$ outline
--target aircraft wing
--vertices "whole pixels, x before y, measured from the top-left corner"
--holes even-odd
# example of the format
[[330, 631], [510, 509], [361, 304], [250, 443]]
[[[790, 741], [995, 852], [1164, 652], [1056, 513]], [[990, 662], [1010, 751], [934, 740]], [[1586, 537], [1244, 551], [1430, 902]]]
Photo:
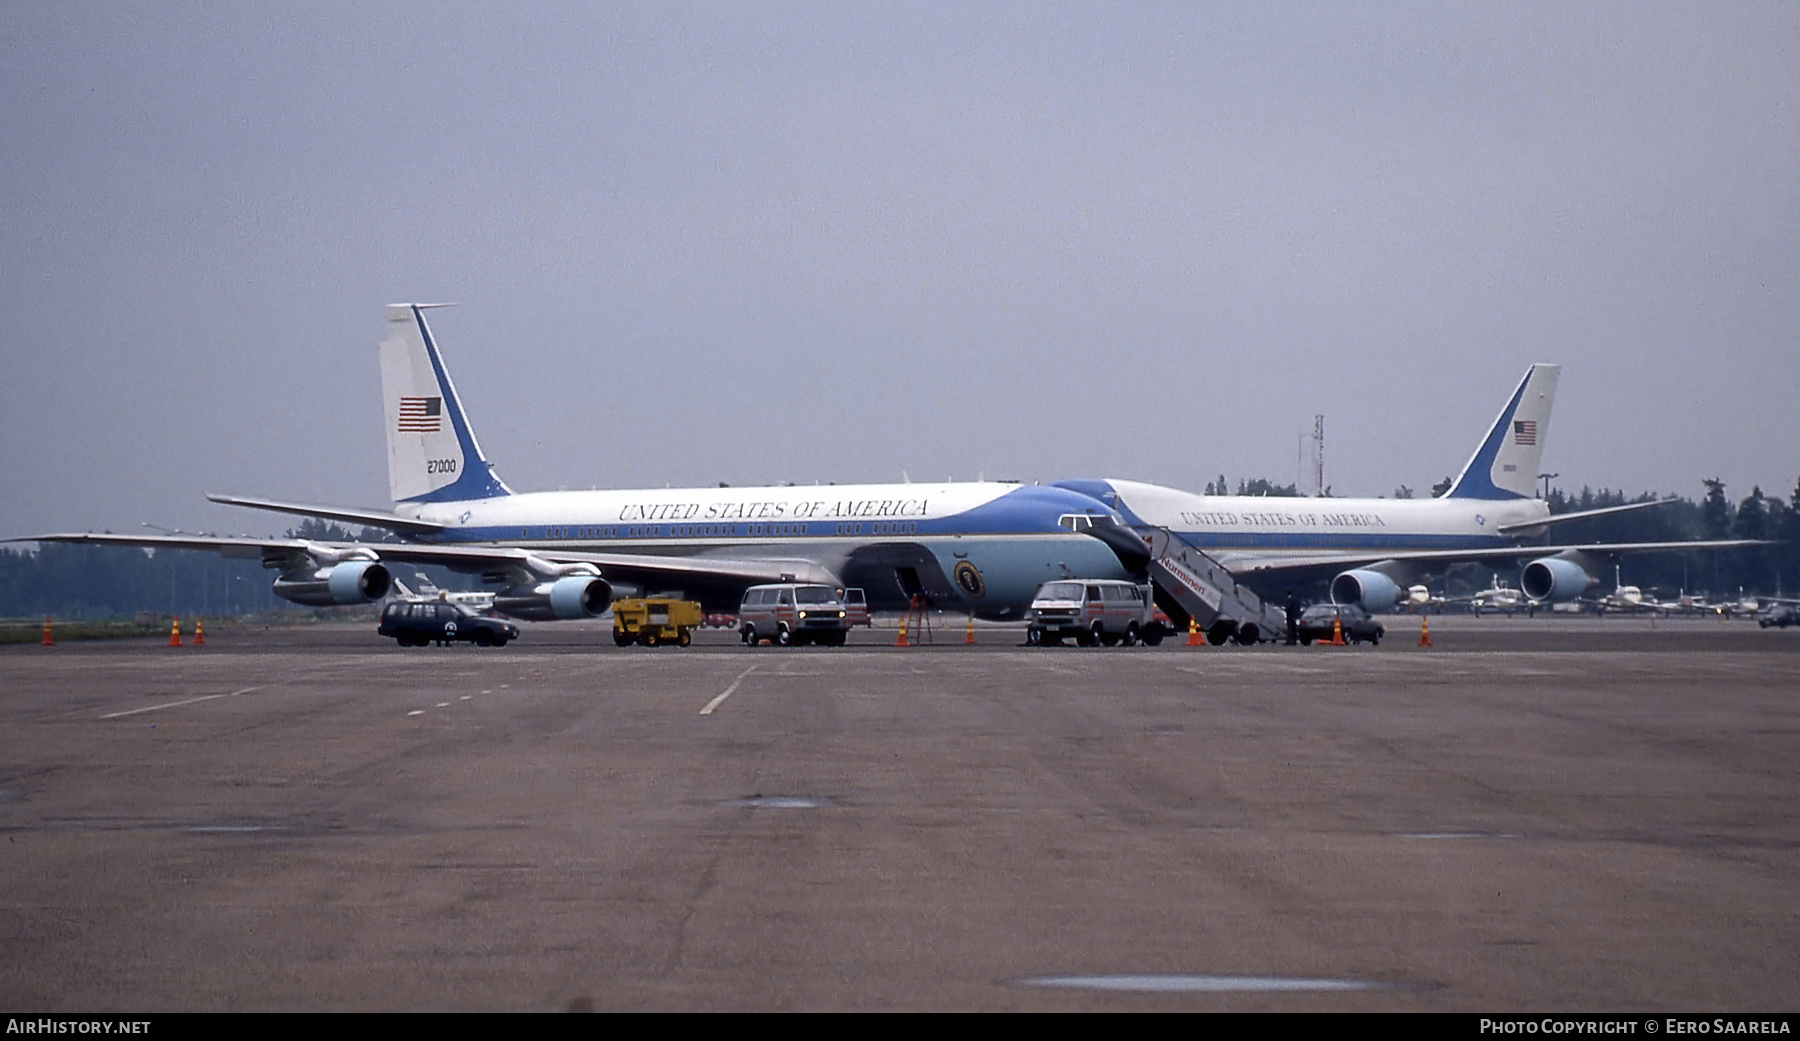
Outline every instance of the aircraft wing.
[[266, 567], [284, 569], [326, 565], [345, 560], [357, 560], [439, 565], [463, 573], [509, 573], [513, 582], [554, 577], [565, 565], [591, 565], [613, 585], [634, 584], [649, 589], [674, 587], [710, 595], [706, 598], [735, 597], [750, 585], [786, 581], [842, 585], [837, 576], [818, 562], [802, 558], [745, 560], [725, 557], [554, 551], [502, 545], [320, 542], [302, 539], [205, 536], [122, 535], [107, 533], [61, 533], [0, 540], [4, 542], [59, 542], [210, 551], [235, 559], [262, 559]]
[[[466, 573], [520, 565], [528, 561], [546, 561], [557, 564], [586, 563], [596, 565], [605, 577], [644, 585], [693, 583], [740, 588], [748, 585], [785, 580], [839, 584], [836, 577], [815, 562], [803, 559], [763, 559], [747, 560], [713, 557], [527, 550], [517, 547], [430, 543], [384, 543], [374, 550], [384, 560], [443, 565]], [[207, 499], [218, 503], [358, 524], [407, 536], [429, 536], [445, 531], [445, 525], [380, 511], [282, 502], [266, 499], [208, 493]]]
[[1542, 519], [1498, 526], [1495, 530], [1502, 535], [1514, 535], [1523, 532], [1534, 532], [1552, 526], [1609, 515], [1666, 505], [1681, 501], [1677, 496], [1663, 499], [1547, 516]]
[[1453, 596], [1434, 597], [1431, 602], [1434, 605], [1464, 605], [1471, 604], [1485, 597], [1492, 590], [1485, 590], [1478, 593]]
[[53, 542], [124, 546], [152, 549], [171, 549], [213, 551], [230, 558], [276, 560], [288, 557], [304, 557], [309, 549], [327, 546], [342, 548], [344, 544], [311, 543], [302, 539], [251, 538], [247, 537], [121, 535], [109, 533], [59, 533], [1, 539], [0, 542]]
[[1213, 556], [1237, 579], [1254, 581], [1285, 578], [1304, 580], [1327, 577], [1345, 569], [1388, 563], [1427, 565], [1434, 563], [1499, 563], [1576, 554], [1607, 557], [1630, 553], [1728, 549], [1770, 544], [1764, 540], [1723, 540], [1632, 543], [1600, 543], [1581, 545], [1526, 545], [1477, 549], [1452, 549], [1383, 553], [1377, 550], [1354, 553], [1338, 552], [1277, 556], [1222, 552]]

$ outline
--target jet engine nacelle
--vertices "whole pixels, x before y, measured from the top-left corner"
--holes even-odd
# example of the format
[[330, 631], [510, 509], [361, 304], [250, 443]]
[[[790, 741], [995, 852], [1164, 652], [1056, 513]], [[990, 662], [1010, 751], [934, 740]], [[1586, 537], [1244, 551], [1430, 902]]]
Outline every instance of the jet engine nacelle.
[[528, 585], [512, 586], [495, 593], [494, 610], [516, 618], [534, 621], [568, 620], [595, 617], [605, 613], [612, 603], [612, 587], [605, 579], [588, 575], [571, 575], [551, 581]]
[[1560, 603], [1574, 600], [1598, 583], [1598, 579], [1572, 560], [1554, 557], [1547, 557], [1528, 562], [1521, 575], [1521, 589], [1531, 600], [1543, 602]]
[[1339, 604], [1357, 604], [1372, 613], [1383, 611], [1393, 606], [1399, 600], [1401, 589], [1395, 581], [1381, 572], [1363, 569], [1357, 569], [1340, 573], [1332, 582], [1330, 591], [1333, 602]]
[[387, 596], [392, 587], [392, 577], [385, 565], [373, 561], [355, 560], [341, 563], [309, 573], [282, 574], [273, 584], [273, 592], [284, 599], [307, 606], [322, 607], [348, 605], [376, 602]]

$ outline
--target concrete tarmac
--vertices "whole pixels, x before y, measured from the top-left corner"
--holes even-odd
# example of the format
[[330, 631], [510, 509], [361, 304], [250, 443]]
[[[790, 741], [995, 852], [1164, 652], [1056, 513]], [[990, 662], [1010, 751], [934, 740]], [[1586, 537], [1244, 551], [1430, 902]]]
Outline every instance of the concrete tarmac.
[[893, 632], [858, 633], [852, 648], [747, 649], [708, 633], [691, 649], [617, 649], [595, 625], [533, 626], [509, 648], [396, 649], [364, 624], [210, 631], [202, 649], [142, 640], [0, 648], [1, 1005], [13, 1010], [1150, 1010], [1793, 1011], [1800, 993], [1800, 634], [1714, 620], [1444, 618], [1421, 649], [1414, 620], [1394, 619], [1380, 648], [1023, 649], [1019, 630], [939, 628], [936, 647], [893, 649]]

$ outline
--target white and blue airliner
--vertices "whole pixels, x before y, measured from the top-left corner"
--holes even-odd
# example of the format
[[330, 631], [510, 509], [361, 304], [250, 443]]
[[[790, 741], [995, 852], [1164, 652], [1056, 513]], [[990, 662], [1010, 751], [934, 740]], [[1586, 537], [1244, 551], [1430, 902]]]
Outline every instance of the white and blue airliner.
[[1424, 591], [1412, 584], [1455, 563], [1482, 562], [1498, 565], [1524, 560], [1520, 586], [1533, 602], [1570, 602], [1597, 584], [1596, 568], [1621, 553], [1733, 546], [1742, 542], [1623, 543], [1570, 546], [1521, 545], [1521, 541], [1571, 521], [1660, 504], [1652, 502], [1556, 515], [1534, 493], [1560, 371], [1558, 364], [1531, 365], [1447, 493], [1434, 499], [1252, 497], [1199, 494], [1144, 482], [1116, 479], [1059, 481], [1055, 486], [1085, 493], [1138, 528], [1162, 527], [1212, 558], [1267, 599], [1299, 584], [1330, 578], [1331, 599], [1379, 611]]

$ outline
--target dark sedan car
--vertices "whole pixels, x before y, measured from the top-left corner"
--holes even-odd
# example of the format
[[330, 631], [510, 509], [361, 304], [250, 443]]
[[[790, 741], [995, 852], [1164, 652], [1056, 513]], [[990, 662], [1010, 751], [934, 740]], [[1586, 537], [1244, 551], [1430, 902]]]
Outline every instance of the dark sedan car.
[[1327, 641], [1332, 637], [1334, 619], [1339, 623], [1345, 641], [1351, 643], [1368, 642], [1373, 645], [1378, 644], [1385, 631], [1384, 627], [1361, 608], [1353, 605], [1319, 604], [1306, 609], [1297, 623], [1297, 632], [1300, 643], [1309, 645], [1316, 640]]
[[519, 635], [518, 627], [501, 620], [481, 615], [462, 605], [443, 601], [393, 602], [384, 609], [378, 629], [378, 636], [394, 638], [399, 646], [425, 646], [434, 641], [442, 646], [454, 641], [469, 641], [481, 646], [502, 646]]
[[1791, 625], [1800, 626], [1800, 606], [1792, 605], [1776, 605], [1764, 611], [1758, 619], [1759, 626], [1765, 629], [1772, 626], [1784, 629]]

